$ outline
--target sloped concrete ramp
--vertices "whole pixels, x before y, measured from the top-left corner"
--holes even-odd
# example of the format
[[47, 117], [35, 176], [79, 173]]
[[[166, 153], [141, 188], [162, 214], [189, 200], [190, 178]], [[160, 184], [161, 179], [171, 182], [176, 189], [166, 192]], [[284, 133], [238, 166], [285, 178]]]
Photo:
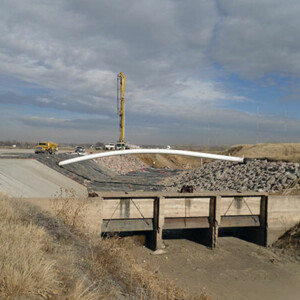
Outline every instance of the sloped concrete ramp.
[[49, 197], [55, 197], [60, 196], [65, 197], [69, 197], [74, 194], [79, 197], [87, 196], [87, 189], [82, 185], [65, 176], [37, 161], [33, 159], [0, 159], [0, 191], [1, 191], [14, 197], [30, 197], [34, 198]]

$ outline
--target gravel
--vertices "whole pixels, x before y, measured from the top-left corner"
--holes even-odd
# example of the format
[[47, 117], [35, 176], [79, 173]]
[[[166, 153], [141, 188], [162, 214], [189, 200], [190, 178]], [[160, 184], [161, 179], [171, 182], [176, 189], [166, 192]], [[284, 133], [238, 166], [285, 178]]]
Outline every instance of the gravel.
[[149, 168], [149, 166], [144, 163], [139, 159], [133, 156], [132, 156], [126, 155], [128, 156], [118, 156], [106, 157], [97, 159], [97, 163], [102, 167], [104, 167], [120, 175], [126, 174], [127, 173], [136, 171], [142, 169]]
[[276, 162], [272, 162], [267, 160], [253, 159], [246, 159], [245, 163], [236, 163], [224, 161], [216, 161], [205, 165], [197, 169], [189, 170], [185, 170], [181, 172], [163, 180], [163, 183], [166, 191], [179, 191], [183, 185], [192, 185], [195, 191], [221, 191], [228, 190], [245, 191], [243, 190], [262, 192], [275, 192], [280, 191], [297, 186], [300, 178], [300, 167], [298, 163]]

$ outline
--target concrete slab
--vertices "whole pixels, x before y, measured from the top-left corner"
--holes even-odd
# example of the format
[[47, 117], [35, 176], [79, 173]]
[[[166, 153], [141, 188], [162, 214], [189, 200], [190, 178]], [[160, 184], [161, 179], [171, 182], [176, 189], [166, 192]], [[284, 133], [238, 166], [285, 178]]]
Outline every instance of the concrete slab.
[[0, 159], [0, 190], [5, 193], [17, 198], [24, 197], [38, 198], [45, 197], [54, 197], [58, 196], [67, 197], [71, 196], [70, 192], [80, 197], [87, 196], [87, 190], [85, 187], [37, 161], [32, 159]]
[[300, 222], [300, 195], [290, 195], [292, 196], [284, 195], [269, 195], [268, 212], [268, 244], [270, 245], [276, 241], [279, 237], [296, 224]]

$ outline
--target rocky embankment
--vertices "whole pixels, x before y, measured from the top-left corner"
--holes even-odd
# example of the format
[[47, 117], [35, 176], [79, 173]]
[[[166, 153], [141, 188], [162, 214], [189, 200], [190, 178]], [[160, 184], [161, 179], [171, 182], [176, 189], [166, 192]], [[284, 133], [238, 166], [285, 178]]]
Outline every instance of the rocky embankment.
[[141, 161], [141, 160], [133, 156], [127, 155], [123, 156], [117, 156], [105, 157], [97, 159], [97, 163], [101, 166], [102, 166], [120, 175], [146, 168], [150, 167], [149, 166]]
[[243, 163], [236, 163], [224, 161], [217, 161], [206, 164], [199, 168], [191, 170], [186, 170], [174, 176], [166, 178], [163, 183], [166, 187], [166, 191], [179, 191], [183, 185], [192, 185], [196, 191], [209, 191], [234, 190], [241, 191], [245, 190], [263, 192], [279, 192], [297, 186], [300, 178], [300, 165], [297, 163], [277, 162], [273, 162], [266, 160], [252, 159], [248, 159]]

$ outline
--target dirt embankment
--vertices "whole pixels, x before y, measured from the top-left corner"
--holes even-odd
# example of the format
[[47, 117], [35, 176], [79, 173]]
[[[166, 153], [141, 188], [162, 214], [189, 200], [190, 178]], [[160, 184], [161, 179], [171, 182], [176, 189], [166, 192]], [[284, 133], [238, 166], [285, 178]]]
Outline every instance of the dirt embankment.
[[[184, 156], [172, 155], [150, 154], [139, 154], [141, 155], [136, 155], [138, 158], [149, 166], [154, 166], [158, 168], [180, 169], [188, 169], [202, 166], [204, 163], [212, 161], [213, 160], [192, 157]], [[216, 153], [212, 151], [211, 151], [211, 153]]]
[[240, 156], [241, 157], [243, 156], [249, 158], [258, 158], [262, 159], [266, 158], [267, 159], [281, 161], [285, 161], [300, 162], [300, 143], [263, 143], [259, 144], [247, 144], [235, 145], [224, 151], [223, 152], [224, 155]]
[[275, 247], [283, 250], [283, 252], [289, 254], [293, 256], [300, 261], [300, 223], [298, 223], [281, 236], [273, 245]]
[[[195, 151], [217, 154], [251, 158], [266, 159], [280, 161], [300, 162], [300, 143], [263, 143], [259, 144], [247, 144], [235, 145], [225, 150], [207, 149], [197, 148], [191, 150]], [[155, 162], [155, 166], [159, 168], [184, 169], [197, 168], [208, 162], [212, 162], [213, 160], [190, 157], [173, 155], [147, 154], [135, 155], [137, 157], [149, 166], [153, 166], [153, 162]]]

